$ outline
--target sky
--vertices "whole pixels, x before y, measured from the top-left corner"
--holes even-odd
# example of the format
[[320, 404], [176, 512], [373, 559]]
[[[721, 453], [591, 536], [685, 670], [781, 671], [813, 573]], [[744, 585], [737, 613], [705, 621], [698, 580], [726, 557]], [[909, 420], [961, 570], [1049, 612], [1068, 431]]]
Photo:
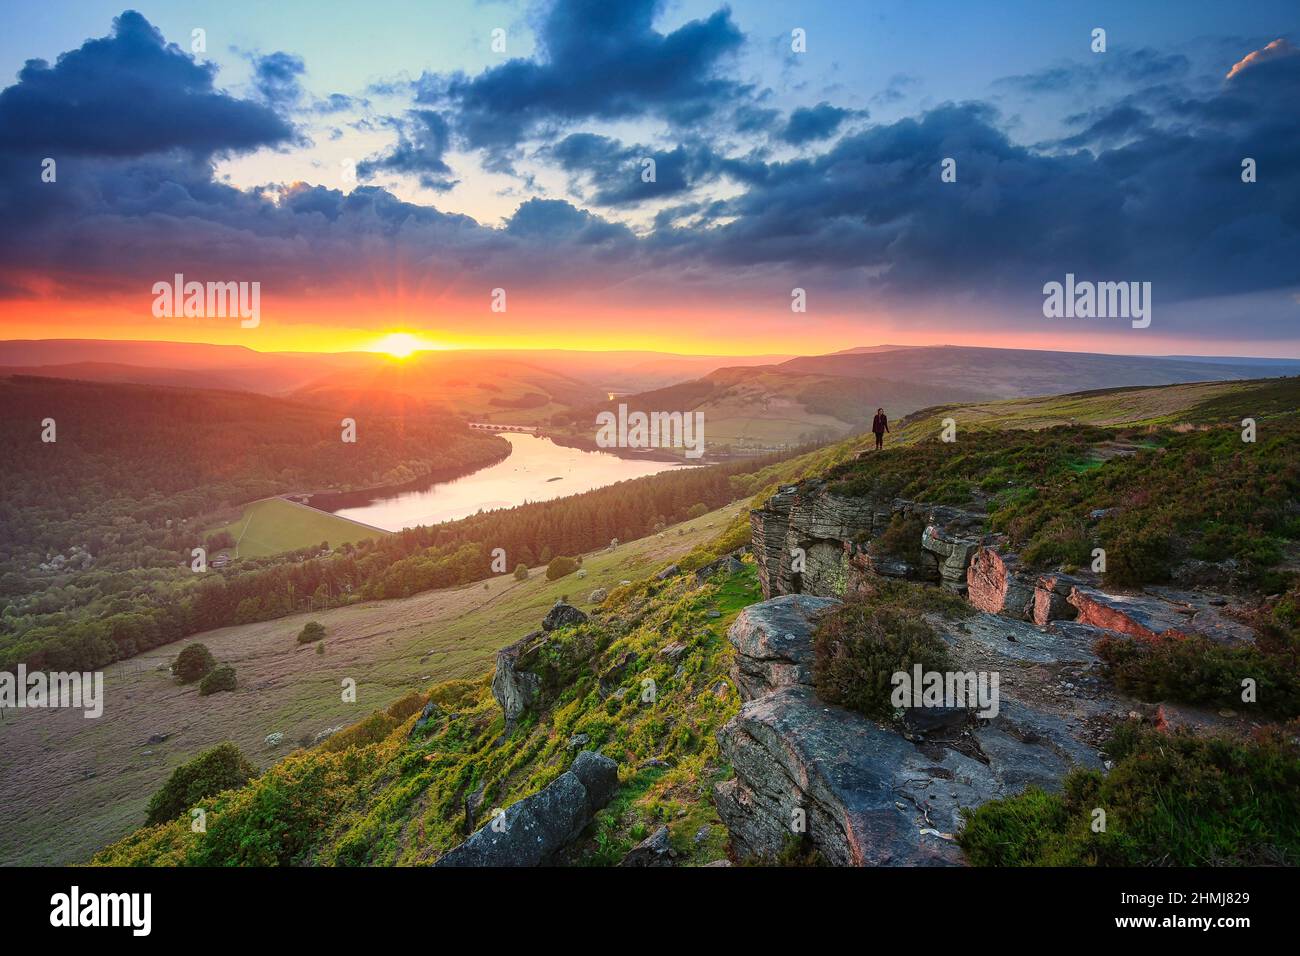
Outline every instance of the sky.
[[[112, 3], [95, 0], [1, 1], [6, 28], [0, 46], [0, 338], [99, 338], [218, 342], [265, 350], [469, 347], [623, 349], [715, 354], [810, 353], [877, 344], [959, 344], [1141, 354], [1300, 355], [1300, 8], [1293, 2], [1141, 2], [710, 2], [706, 0], [223, 2]], [[1068, 279], [1149, 288], [1150, 320], [1045, 316], [1044, 285]], [[222, 315], [156, 315], [156, 284], [184, 281], [258, 283], [257, 325]]]

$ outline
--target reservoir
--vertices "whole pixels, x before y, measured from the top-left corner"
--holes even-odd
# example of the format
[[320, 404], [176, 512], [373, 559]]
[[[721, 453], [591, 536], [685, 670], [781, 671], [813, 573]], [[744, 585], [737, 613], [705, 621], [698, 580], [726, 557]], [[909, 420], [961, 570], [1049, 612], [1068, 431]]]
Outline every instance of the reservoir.
[[695, 466], [663, 461], [623, 458], [603, 451], [588, 451], [556, 444], [548, 438], [522, 433], [502, 433], [502, 437], [513, 446], [510, 455], [502, 461], [459, 478], [388, 493], [367, 492], [312, 496], [311, 506], [388, 531], [460, 519], [476, 513], [574, 495], [625, 480], [646, 476], [672, 469]]

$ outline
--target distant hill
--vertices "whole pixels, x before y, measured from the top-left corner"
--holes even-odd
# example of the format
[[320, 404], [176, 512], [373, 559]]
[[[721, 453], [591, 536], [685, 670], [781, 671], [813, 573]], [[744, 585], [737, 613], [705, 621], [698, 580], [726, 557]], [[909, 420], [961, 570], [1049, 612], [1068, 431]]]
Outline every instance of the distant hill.
[[704, 412], [707, 444], [713, 449], [722, 444], [753, 448], [839, 436], [867, 425], [879, 406], [894, 420], [932, 405], [1079, 392], [1096, 389], [1300, 375], [1300, 361], [1220, 358], [1152, 357], [950, 346], [874, 346], [796, 358], [771, 366], [721, 368], [697, 380], [621, 398], [575, 415], [577, 421], [624, 401], [630, 409]]
[[[438, 400], [460, 413], [481, 417], [494, 409], [516, 407], [531, 392], [552, 400], [544, 403], [555, 407], [599, 401], [609, 394], [637, 392], [695, 379], [722, 366], [772, 365], [790, 359], [790, 355], [745, 356], [689, 355], [650, 351], [512, 350], [453, 350], [420, 352], [402, 361], [380, 352], [261, 352], [241, 346], [173, 342], [52, 339], [0, 341], [0, 371], [93, 381], [235, 389], [271, 395], [309, 394], [330, 391], [346, 395], [372, 388]], [[478, 391], [435, 381], [442, 375], [496, 386], [502, 391], [493, 396], [491, 387]], [[515, 406], [481, 401], [494, 396]], [[525, 407], [540, 408], [535, 398], [527, 400]]]

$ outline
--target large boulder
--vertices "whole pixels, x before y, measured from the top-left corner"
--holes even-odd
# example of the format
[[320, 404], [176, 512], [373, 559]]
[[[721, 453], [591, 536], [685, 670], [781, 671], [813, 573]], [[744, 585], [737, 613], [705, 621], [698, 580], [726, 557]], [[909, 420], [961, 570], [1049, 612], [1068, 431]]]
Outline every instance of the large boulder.
[[942, 763], [927, 756], [899, 734], [842, 708], [825, 706], [806, 686], [787, 686], [747, 703], [719, 734], [721, 749], [734, 768], [736, 777], [715, 787], [715, 802], [736, 851], [744, 856], [777, 857], [791, 840], [805, 836], [832, 865], [915, 865], [959, 863], [962, 857], [952, 837], [958, 826], [956, 793], [962, 793], [969, 804], [991, 788], [991, 774], [976, 760], [948, 750]]
[[617, 788], [617, 763], [595, 751], [582, 751], [568, 770], [540, 791], [515, 803], [505, 810], [503, 818], [491, 821], [437, 860], [436, 867], [516, 867], [545, 865], [582, 833], [596, 812], [607, 805]]
[[570, 604], [558, 600], [544, 618], [541, 625], [542, 630], [548, 632], [564, 627], [582, 624], [588, 622], [588, 617], [584, 612]]
[[785, 595], [747, 607], [739, 613], [728, 631], [728, 639], [737, 652], [731, 674], [745, 698], [754, 698], [789, 684], [812, 684], [813, 635], [818, 617], [841, 603], [837, 599], [804, 595]]
[[1084, 582], [1077, 578], [1063, 573], [1049, 573], [1041, 575], [1036, 579], [1031, 614], [1031, 618], [1036, 625], [1045, 626], [1054, 620], [1073, 620], [1077, 615], [1077, 609], [1067, 600], [1075, 587], [1083, 586]]

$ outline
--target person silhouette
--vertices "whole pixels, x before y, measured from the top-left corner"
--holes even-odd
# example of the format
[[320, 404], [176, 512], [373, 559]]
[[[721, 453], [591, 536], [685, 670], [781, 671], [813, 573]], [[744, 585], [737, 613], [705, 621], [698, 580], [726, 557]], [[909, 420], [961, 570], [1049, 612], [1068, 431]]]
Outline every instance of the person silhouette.
[[882, 408], [878, 408], [872, 423], [872, 431], [875, 437], [875, 448], [878, 450], [883, 448], [883, 437], [884, 433], [889, 432], [888, 421], [886, 416]]

